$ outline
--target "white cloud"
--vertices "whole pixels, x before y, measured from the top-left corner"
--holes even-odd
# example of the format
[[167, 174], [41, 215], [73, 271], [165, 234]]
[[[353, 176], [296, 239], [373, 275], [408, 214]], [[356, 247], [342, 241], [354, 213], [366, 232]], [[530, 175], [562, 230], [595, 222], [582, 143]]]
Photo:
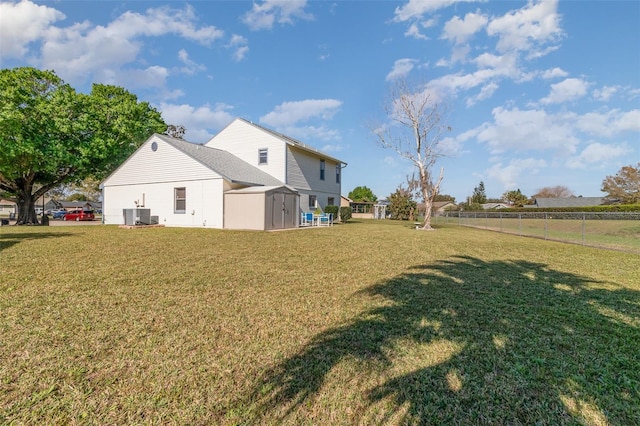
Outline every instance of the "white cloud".
[[234, 50], [232, 57], [233, 57], [234, 61], [239, 62], [243, 60], [246, 56], [249, 51], [248, 41], [245, 37], [238, 35], [234, 34], [231, 39], [227, 47]]
[[566, 166], [573, 169], [581, 169], [594, 164], [602, 167], [612, 160], [619, 158], [632, 151], [624, 145], [613, 144], [609, 145], [596, 142], [590, 144], [577, 156], [569, 158], [566, 163]]
[[467, 99], [466, 104], [469, 108], [477, 103], [477, 102], [491, 98], [495, 92], [499, 88], [498, 84], [494, 82], [491, 82], [483, 86], [479, 94]]
[[430, 38], [423, 34], [422, 34], [417, 23], [412, 23], [404, 34], [405, 36], [414, 38], [416, 39], [427, 40]]
[[526, 159], [513, 159], [506, 165], [504, 165], [500, 162], [496, 163], [490, 168], [485, 171], [485, 175], [498, 181], [502, 184], [505, 190], [510, 190], [515, 188], [519, 185], [518, 180], [522, 174], [528, 177], [538, 174], [542, 168], [546, 167], [546, 162], [541, 159], [528, 158]]
[[610, 137], [625, 132], [640, 132], [640, 110], [621, 111], [616, 109], [603, 112], [591, 112], [581, 115], [569, 113], [565, 118], [567, 121], [571, 121], [576, 128], [586, 134], [597, 137]]
[[252, 9], [242, 16], [242, 22], [247, 25], [253, 31], [271, 29], [276, 22], [280, 24], [293, 24], [294, 18], [309, 20], [313, 19], [313, 15], [309, 14], [304, 10], [307, 4], [306, 0], [265, 0], [260, 3], [253, 3]]
[[456, 44], [461, 44], [465, 42], [474, 34], [486, 26], [488, 19], [485, 15], [474, 13], [467, 13], [463, 20], [456, 16], [447, 22], [445, 23], [442, 38], [453, 41]]
[[0, 50], [0, 58], [4, 57], [7, 58], [11, 57], [20, 58], [28, 54], [29, 47], [29, 43], [43, 39], [46, 36], [47, 30], [54, 22], [65, 19], [65, 15], [57, 10], [43, 5], [37, 5], [30, 1], [22, 1], [17, 3], [4, 2], [0, 3], [0, 40], [2, 40], [2, 47]]
[[594, 98], [600, 101], [606, 102], [610, 100], [621, 88], [620, 86], [605, 86], [600, 89], [595, 89], [592, 93]]
[[551, 85], [551, 90], [548, 96], [544, 97], [539, 101], [543, 104], [561, 103], [578, 99], [586, 95], [589, 83], [583, 80], [575, 78], [568, 78], [559, 83]]
[[[22, 19], [33, 19], [35, 23], [19, 28], [2, 23], [3, 53], [6, 39], [12, 39], [17, 42], [12, 45], [11, 52], [25, 54], [27, 41], [43, 40], [39, 54], [34, 53], [32, 62], [41, 68], [52, 69], [65, 80], [70, 83], [83, 83], [89, 80], [105, 82], [121, 82], [123, 78], [118, 76], [123, 66], [135, 62], [144, 46], [143, 41], [144, 37], [157, 37], [167, 34], [171, 34], [206, 45], [223, 36], [223, 32], [212, 26], [198, 26], [196, 22], [198, 18], [190, 5], [180, 10], [167, 7], [148, 9], [143, 14], [127, 11], [105, 26], [95, 26], [87, 21], [76, 23], [64, 28], [53, 26], [53, 22], [65, 16], [51, 8], [36, 7], [31, 2], [22, 2], [14, 6], [10, 13], [1, 15], [3, 20], [10, 18], [18, 23]], [[144, 69], [125, 71], [131, 73], [148, 73], [157, 66], [152, 65]], [[20, 36], [26, 27], [33, 34], [28, 37]], [[146, 86], [153, 87], [157, 81], [156, 77]], [[192, 70], [200, 67], [191, 62]], [[2, 8], [9, 10], [4, 2]], [[136, 82], [139, 87], [143, 82]], [[157, 77], [158, 73], [152, 73]]]
[[542, 78], [545, 79], [549, 79], [565, 77], [569, 74], [568, 73], [560, 68], [556, 67], [555, 68], [547, 70], [542, 73]]
[[396, 8], [394, 14], [394, 22], [404, 22], [413, 19], [417, 19], [421, 17], [425, 14], [434, 12], [452, 5], [459, 2], [463, 2], [478, 1], [476, 0], [409, 0], [405, 5]]
[[542, 48], [545, 44], [557, 41], [563, 34], [560, 25], [560, 16], [557, 12], [558, 0], [550, 0], [534, 1], [530, 0], [525, 7], [491, 20], [487, 27], [487, 33], [491, 36], [498, 36], [497, 50], [501, 52], [518, 51], [532, 51], [532, 57], [540, 56], [550, 51], [548, 47]]
[[394, 80], [408, 75], [415, 66], [418, 61], [414, 59], [405, 58], [403, 59], [395, 60], [393, 68], [386, 77], [385, 80], [388, 81]]
[[178, 53], [178, 57], [179, 61], [183, 63], [185, 67], [182, 67], [178, 70], [181, 72], [188, 75], [193, 75], [197, 72], [206, 70], [206, 66], [202, 65], [203, 64], [198, 64], [189, 58], [188, 52], [184, 49], [180, 49]]
[[179, 104], [161, 103], [158, 109], [162, 112], [163, 119], [166, 123], [176, 125], [183, 125], [186, 129], [185, 139], [194, 142], [202, 143], [207, 141], [214, 135], [216, 131], [222, 128], [233, 120], [234, 116], [229, 111], [231, 107], [224, 104], [216, 104], [213, 108], [208, 104], [198, 107], [186, 104]]
[[324, 120], [331, 119], [338, 110], [342, 103], [341, 101], [333, 99], [311, 99], [307, 100], [290, 102], [285, 102], [277, 106], [274, 111], [260, 117], [260, 122], [273, 127], [279, 129], [293, 125], [297, 123], [307, 121], [313, 118], [319, 118]]
[[446, 75], [431, 81], [430, 86], [441, 91], [449, 92], [454, 94], [459, 91], [463, 90], [467, 90], [487, 84], [488, 82], [507, 77], [514, 78], [520, 78], [523, 74], [517, 67], [517, 63], [515, 55], [508, 55], [498, 56], [484, 53], [473, 60], [480, 69], [472, 73], [465, 74], [459, 73]]
[[578, 138], [574, 134], [572, 123], [568, 123], [560, 117], [547, 114], [544, 110], [521, 110], [517, 108], [509, 110], [499, 107], [493, 110], [494, 123], [490, 124], [486, 123], [478, 129], [477, 140], [488, 145], [493, 153], [499, 153], [507, 151], [524, 151], [533, 150], [538, 151], [551, 150], [565, 155], [574, 153], [579, 142]]

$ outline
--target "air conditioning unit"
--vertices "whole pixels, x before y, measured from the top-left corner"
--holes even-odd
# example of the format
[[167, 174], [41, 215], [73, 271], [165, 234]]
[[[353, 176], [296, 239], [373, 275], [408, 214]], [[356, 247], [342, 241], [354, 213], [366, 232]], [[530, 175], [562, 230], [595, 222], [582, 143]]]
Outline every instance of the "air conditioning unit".
[[151, 220], [150, 209], [123, 209], [124, 223], [131, 226], [138, 225], [147, 225], [151, 224]]

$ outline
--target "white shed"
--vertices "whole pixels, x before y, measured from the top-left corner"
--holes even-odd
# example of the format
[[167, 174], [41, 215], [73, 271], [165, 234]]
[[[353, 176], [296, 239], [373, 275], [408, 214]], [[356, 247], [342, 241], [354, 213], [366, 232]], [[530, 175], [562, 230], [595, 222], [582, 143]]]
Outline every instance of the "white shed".
[[249, 187], [225, 192], [224, 197], [224, 229], [233, 229], [270, 230], [295, 228], [299, 226], [299, 202], [300, 198], [298, 192], [286, 185], [276, 186]]

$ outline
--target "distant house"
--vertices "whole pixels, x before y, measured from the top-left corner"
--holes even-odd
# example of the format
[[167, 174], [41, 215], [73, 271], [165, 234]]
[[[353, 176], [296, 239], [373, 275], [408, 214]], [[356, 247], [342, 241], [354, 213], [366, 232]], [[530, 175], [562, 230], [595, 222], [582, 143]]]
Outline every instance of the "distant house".
[[524, 205], [525, 208], [573, 208], [597, 206], [604, 204], [604, 197], [569, 197], [567, 198], [536, 198], [533, 205]]
[[0, 199], [0, 216], [9, 216], [17, 213], [17, 207], [16, 203], [8, 200]]
[[432, 203], [432, 215], [438, 215], [444, 213], [448, 211], [456, 210], [458, 207], [454, 202], [448, 201], [437, 201]]
[[346, 164], [291, 138], [242, 119], [236, 119], [203, 146], [164, 135], [154, 134], [101, 184], [103, 195], [103, 221], [107, 224], [124, 224], [123, 209], [148, 208], [151, 216], [161, 224], [179, 227], [205, 227], [235, 229], [279, 229], [297, 227], [300, 221], [300, 213], [340, 202], [341, 170]]

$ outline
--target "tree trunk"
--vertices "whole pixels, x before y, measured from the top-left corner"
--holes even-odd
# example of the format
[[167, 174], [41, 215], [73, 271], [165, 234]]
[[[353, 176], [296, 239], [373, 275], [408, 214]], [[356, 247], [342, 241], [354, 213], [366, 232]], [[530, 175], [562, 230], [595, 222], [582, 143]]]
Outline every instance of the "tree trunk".
[[17, 204], [18, 208], [17, 225], [39, 225], [38, 219], [35, 211], [35, 207], [36, 197], [28, 191], [20, 191], [18, 194]]
[[431, 218], [433, 207], [433, 203], [436, 196], [439, 192], [440, 186], [444, 176], [444, 169], [441, 168], [439, 177], [435, 184], [434, 184], [425, 168], [421, 167], [420, 168], [421, 187], [425, 205], [425, 214], [423, 226], [420, 228], [423, 230], [433, 230], [431, 223]]

